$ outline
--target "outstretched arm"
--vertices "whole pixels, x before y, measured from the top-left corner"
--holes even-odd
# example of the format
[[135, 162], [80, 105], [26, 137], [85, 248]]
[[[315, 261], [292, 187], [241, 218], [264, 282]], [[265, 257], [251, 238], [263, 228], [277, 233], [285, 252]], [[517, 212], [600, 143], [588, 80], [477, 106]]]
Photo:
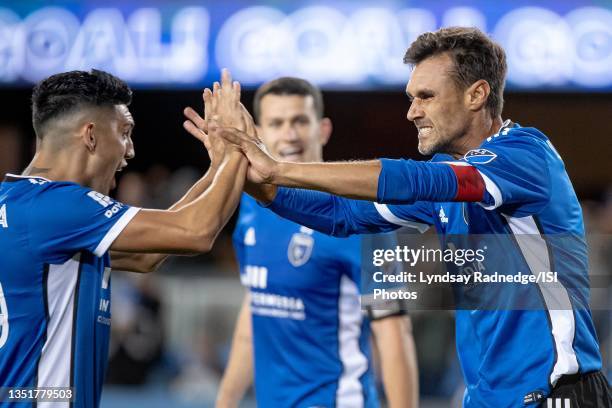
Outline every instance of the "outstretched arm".
[[320, 163], [301, 163], [279, 162], [267, 154], [261, 143], [238, 129], [223, 128], [219, 134], [231, 143], [239, 146], [249, 160], [249, 180], [253, 183], [305, 188], [322, 191], [350, 198], [374, 201], [381, 203], [410, 204], [419, 201], [485, 201], [485, 184], [478, 170], [466, 162], [437, 163], [408, 160], [393, 160], [387, 159], [356, 162]]

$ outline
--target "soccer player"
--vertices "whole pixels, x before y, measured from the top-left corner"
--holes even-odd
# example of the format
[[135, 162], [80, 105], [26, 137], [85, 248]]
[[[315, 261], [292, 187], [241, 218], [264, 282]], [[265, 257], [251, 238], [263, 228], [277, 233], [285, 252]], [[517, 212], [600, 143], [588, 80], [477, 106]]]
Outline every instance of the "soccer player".
[[[219, 132], [226, 139], [240, 145], [250, 162], [248, 173], [251, 181], [265, 184], [258, 190], [249, 190], [276, 213], [310, 228], [336, 236], [394, 230], [400, 226], [434, 225], [444, 243], [452, 235], [495, 234], [507, 249], [504, 258], [487, 259], [487, 271], [557, 271], [560, 285], [553, 288], [542, 284], [527, 285], [524, 297], [515, 297], [513, 293], [505, 293], [510, 306], [502, 310], [456, 310], [457, 348], [466, 384], [464, 407], [510, 407], [558, 404], [568, 399], [572, 407], [612, 407], [608, 383], [601, 371], [601, 357], [589, 308], [587, 252], [581, 208], [561, 158], [549, 139], [537, 129], [502, 120], [503, 94], [506, 71], [505, 53], [502, 48], [477, 29], [455, 27], [422, 34], [409, 47], [403, 60], [414, 68], [406, 89], [411, 104], [406, 117], [418, 127], [418, 145], [420, 153], [434, 156], [430, 162], [385, 159], [351, 163], [294, 163], [278, 161], [267, 155], [249, 135], [231, 128]], [[520, 310], [511, 306], [526, 300], [539, 305], [539, 309]], [[280, 187], [304, 187], [322, 192]]]
[[[240, 215], [234, 234], [234, 244], [240, 265], [242, 282], [250, 289], [244, 300], [236, 327], [229, 361], [221, 383], [217, 403], [218, 408], [236, 407], [254, 379], [257, 404], [262, 407], [370, 407], [379, 406], [373, 378], [369, 342], [370, 327], [380, 355], [386, 396], [391, 407], [415, 407], [418, 400], [416, 358], [409, 323], [399, 307], [372, 312], [368, 319], [363, 317], [359, 302], [361, 265], [360, 238], [354, 237], [341, 239], [327, 236], [284, 219], [257, 205], [253, 198], [244, 194], [241, 204]], [[320, 90], [303, 79], [285, 77], [264, 84], [255, 94], [254, 115], [258, 123], [258, 133], [273, 157], [294, 162], [322, 162], [322, 149], [330, 137], [332, 126], [330, 119], [323, 117], [323, 100]]]
[[[209, 137], [195, 132], [211, 151], [213, 170], [196, 183], [188, 193], [168, 211], [140, 209], [124, 205], [106, 196], [114, 188], [116, 172], [123, 169], [135, 154], [131, 137], [134, 121], [128, 109], [132, 92], [123, 81], [105, 72], [93, 70], [61, 73], [45, 79], [35, 87], [32, 98], [33, 124], [37, 137], [36, 155], [22, 175], [8, 174], [0, 186], [0, 324], [0, 387], [5, 387], [0, 406], [74, 407], [88, 408], [98, 406], [107, 362], [110, 321], [110, 268], [143, 272], [154, 270], [165, 258], [165, 254], [206, 253], [238, 204], [248, 163], [241, 152], [214, 141], [215, 127], [211, 124]], [[236, 108], [240, 98], [239, 85], [232, 86], [230, 75], [224, 71], [219, 102], [221, 113]], [[65, 401], [55, 403], [26, 400], [31, 394], [23, 391], [25, 387], [72, 387], [54, 395]], [[212, 95], [208, 89], [204, 95], [209, 101]], [[196, 112], [187, 109], [188, 116]]]

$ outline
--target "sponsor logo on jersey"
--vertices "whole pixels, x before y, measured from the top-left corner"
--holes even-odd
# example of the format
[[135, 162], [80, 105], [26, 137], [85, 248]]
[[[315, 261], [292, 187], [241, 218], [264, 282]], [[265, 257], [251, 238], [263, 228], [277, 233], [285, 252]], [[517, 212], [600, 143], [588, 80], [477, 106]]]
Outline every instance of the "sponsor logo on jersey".
[[524, 398], [523, 403], [526, 404], [538, 403], [544, 399], [544, 393], [540, 391], [534, 391], [525, 395]]
[[289, 244], [287, 253], [289, 262], [295, 267], [303, 266], [310, 258], [314, 244], [314, 238], [310, 235], [302, 232], [294, 233]]
[[484, 148], [479, 148], [481, 149], [476, 149], [468, 151], [464, 156], [464, 160], [470, 163], [481, 164], [486, 164], [494, 160], [497, 156], [496, 154]]

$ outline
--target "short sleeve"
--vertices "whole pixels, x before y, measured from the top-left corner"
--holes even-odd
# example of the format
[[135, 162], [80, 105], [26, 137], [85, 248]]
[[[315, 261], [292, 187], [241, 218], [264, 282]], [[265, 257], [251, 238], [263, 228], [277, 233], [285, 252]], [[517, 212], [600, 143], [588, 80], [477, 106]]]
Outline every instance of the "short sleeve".
[[115, 201], [109, 197], [73, 183], [58, 183], [54, 182], [41, 186], [41, 190], [35, 195], [31, 203], [29, 230], [29, 241], [33, 250], [44, 262], [53, 263], [59, 263], [74, 255], [74, 253], [85, 250], [99, 257], [103, 257], [114, 241], [136, 214], [140, 208], [131, 207]]
[[477, 169], [483, 179], [488, 198], [483, 204], [484, 208], [489, 209], [499, 208], [502, 212], [506, 210], [518, 211], [526, 215], [536, 213], [550, 200], [550, 178], [548, 164], [548, 154], [545, 142], [520, 130], [516, 130], [506, 136], [501, 136], [483, 144], [479, 149], [472, 150], [466, 153], [464, 160]]

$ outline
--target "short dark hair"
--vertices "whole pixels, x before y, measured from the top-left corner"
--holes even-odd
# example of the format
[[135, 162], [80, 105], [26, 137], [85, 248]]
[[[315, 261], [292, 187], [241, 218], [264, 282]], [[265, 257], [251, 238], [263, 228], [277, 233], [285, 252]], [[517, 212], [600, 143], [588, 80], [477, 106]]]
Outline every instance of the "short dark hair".
[[119, 104], [129, 105], [132, 97], [132, 91], [126, 83], [112, 74], [92, 68], [91, 72], [81, 71], [73, 71], [56, 74], [44, 79], [34, 87], [32, 98], [32, 123], [38, 138], [42, 138], [44, 133], [46, 124], [51, 120], [87, 106], [111, 106]]
[[404, 57], [404, 63], [414, 65], [432, 56], [448, 52], [454, 62], [455, 68], [452, 75], [458, 85], [464, 88], [468, 87], [478, 80], [483, 79], [487, 81], [491, 89], [486, 105], [492, 117], [496, 117], [501, 114], [503, 107], [503, 93], [507, 69], [506, 58], [503, 48], [478, 29], [471, 27], [449, 27], [433, 32], [429, 32], [422, 34], [410, 45]]
[[318, 119], [322, 119], [324, 109], [322, 93], [319, 88], [304, 79], [293, 77], [282, 77], [268, 82], [259, 87], [255, 94], [254, 98], [253, 107], [255, 119], [258, 123], [261, 113], [261, 101], [263, 97], [269, 94], [276, 95], [289, 95], [312, 96], [313, 98], [315, 111]]

